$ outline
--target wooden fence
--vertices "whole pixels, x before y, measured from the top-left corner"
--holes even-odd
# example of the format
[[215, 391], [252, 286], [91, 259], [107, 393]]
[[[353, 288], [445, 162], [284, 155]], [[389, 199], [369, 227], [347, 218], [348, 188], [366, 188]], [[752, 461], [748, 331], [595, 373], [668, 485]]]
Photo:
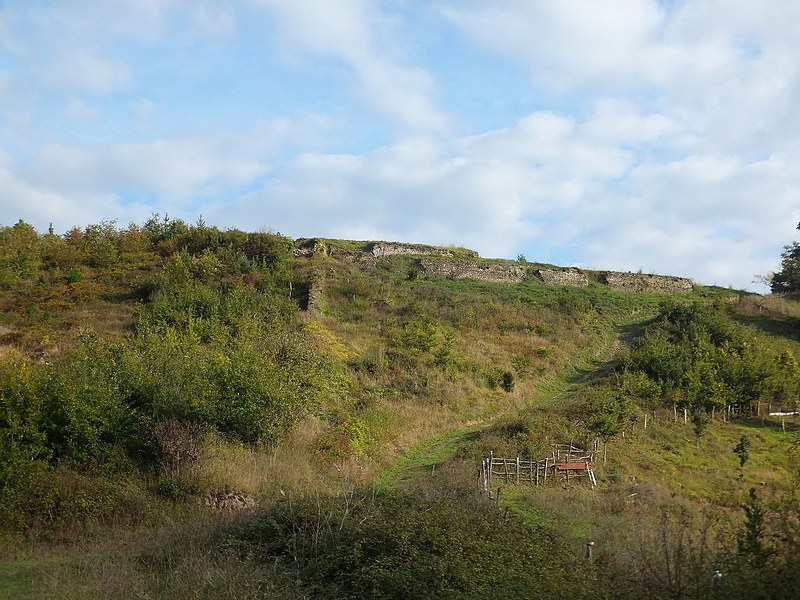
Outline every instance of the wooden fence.
[[539, 460], [525, 459], [518, 456], [514, 459], [497, 457], [491, 452], [489, 457], [483, 460], [479, 474], [479, 485], [486, 493], [493, 484], [500, 483], [518, 485], [524, 484], [543, 485], [547, 483], [573, 479], [584, 476], [588, 478], [593, 487], [597, 484], [593, 468], [598, 445], [596, 440], [593, 451], [587, 451], [571, 445], [555, 445], [551, 455]]

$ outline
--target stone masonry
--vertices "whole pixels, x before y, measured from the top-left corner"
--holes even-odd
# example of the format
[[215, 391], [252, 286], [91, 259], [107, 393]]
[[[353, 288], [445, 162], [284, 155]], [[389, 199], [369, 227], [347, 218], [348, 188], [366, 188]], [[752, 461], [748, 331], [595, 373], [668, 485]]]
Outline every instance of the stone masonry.
[[[368, 252], [376, 258], [393, 255], [425, 255], [450, 257], [455, 256], [453, 252], [449, 250], [426, 245], [397, 243], [375, 242], [368, 246]], [[478, 253], [475, 253], [476, 258]]]
[[[375, 273], [380, 257], [399, 255], [420, 256], [418, 263], [422, 275], [432, 277], [467, 278], [493, 282], [516, 283], [524, 281], [526, 277], [525, 268], [512, 261], [500, 261], [496, 262], [458, 259], [453, 258], [454, 252], [448, 249], [425, 245], [388, 242], [365, 242], [359, 250], [351, 251], [340, 249], [319, 240], [311, 240], [303, 247], [294, 251], [296, 257], [309, 257], [317, 253], [323, 253], [329, 257], [347, 261], [364, 273]], [[599, 282], [619, 291], [674, 293], [687, 293], [694, 290], [693, 282], [686, 278], [635, 273], [603, 272], [598, 275]], [[540, 269], [534, 272], [545, 285], [557, 286], [586, 287], [589, 283], [585, 274], [578, 268], [555, 269]], [[324, 305], [324, 293], [321, 281], [313, 277], [309, 292], [308, 310], [315, 313], [321, 313]], [[480, 257], [477, 252], [459, 249], [459, 253], [469, 252], [468, 256]]]
[[499, 263], [493, 263], [481, 264], [476, 261], [440, 259], [426, 257], [419, 260], [420, 268], [424, 275], [436, 277], [463, 278], [468, 278], [486, 281], [519, 283], [524, 280], [525, 274], [522, 268], [513, 264]]
[[568, 269], [566, 270], [537, 270], [535, 274], [542, 279], [546, 285], [561, 286], [584, 287], [588, 286], [588, 280], [584, 273], [577, 269]]
[[667, 292], [671, 293], [682, 292], [687, 293], [693, 291], [693, 284], [690, 279], [677, 277], [652, 275], [648, 275], [637, 273], [606, 272], [601, 274], [598, 278], [600, 282], [616, 290], [640, 292]]

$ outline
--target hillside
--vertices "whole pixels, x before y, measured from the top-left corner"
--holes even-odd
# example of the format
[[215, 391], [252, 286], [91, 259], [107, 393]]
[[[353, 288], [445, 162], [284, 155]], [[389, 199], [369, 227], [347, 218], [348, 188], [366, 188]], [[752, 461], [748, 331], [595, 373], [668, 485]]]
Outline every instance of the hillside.
[[[304, 239], [194, 225], [155, 216], [142, 225], [105, 222], [65, 233], [40, 234], [24, 223], [0, 229], [0, 503], [3, 548], [0, 595], [23, 598], [219, 598], [316, 598], [559, 598], [793, 598], [799, 593], [796, 417], [769, 414], [795, 412], [800, 382], [797, 306], [793, 300], [700, 286], [677, 276], [585, 271], [532, 262], [483, 259], [471, 250], [389, 242]], [[474, 476], [487, 455], [543, 459], [557, 443], [595, 448], [596, 487], [583, 478], [546, 486], [502, 484], [502, 492], [479, 489]], [[592, 560], [585, 559], [586, 541], [595, 541]]]

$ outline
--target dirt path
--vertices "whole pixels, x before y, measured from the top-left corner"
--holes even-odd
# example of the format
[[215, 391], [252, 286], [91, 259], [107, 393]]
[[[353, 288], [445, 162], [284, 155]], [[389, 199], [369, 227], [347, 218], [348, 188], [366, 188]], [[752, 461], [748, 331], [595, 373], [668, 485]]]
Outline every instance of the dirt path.
[[[458, 447], [476, 440], [485, 426], [508, 412], [512, 406], [487, 418], [465, 423], [455, 430], [424, 441], [398, 459], [394, 467], [385, 472], [379, 479], [384, 484], [394, 487], [407, 483], [422, 473], [431, 472], [435, 467], [454, 454]], [[622, 350], [629, 347], [638, 330], [647, 317], [639, 318], [635, 322], [624, 325], [618, 324], [615, 338], [606, 356], [595, 366], [546, 400], [551, 401], [573, 393], [594, 379], [604, 374], [613, 368], [615, 359]]]
[[623, 348], [627, 347], [627, 344], [623, 337], [623, 332], [619, 324], [617, 327], [617, 333], [610, 350], [606, 356], [600, 363], [573, 382], [564, 387], [561, 391], [551, 397], [550, 400], [570, 395], [596, 377], [606, 374], [613, 366], [613, 361]]

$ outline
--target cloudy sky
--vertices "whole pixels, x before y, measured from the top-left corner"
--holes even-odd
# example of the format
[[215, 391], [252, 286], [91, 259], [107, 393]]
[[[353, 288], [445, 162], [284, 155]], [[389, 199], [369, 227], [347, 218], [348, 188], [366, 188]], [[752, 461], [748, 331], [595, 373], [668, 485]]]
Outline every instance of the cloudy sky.
[[799, 236], [800, 215], [800, 2], [793, 0], [205, 0], [0, 0], [0, 226], [25, 220], [44, 233], [51, 222], [57, 234], [106, 219], [142, 223], [153, 213], [247, 231], [272, 230], [294, 237], [325, 237], [466, 246], [487, 257], [516, 258], [580, 267], [689, 276], [699, 283], [763, 290], [753, 279], [779, 267], [781, 247]]

